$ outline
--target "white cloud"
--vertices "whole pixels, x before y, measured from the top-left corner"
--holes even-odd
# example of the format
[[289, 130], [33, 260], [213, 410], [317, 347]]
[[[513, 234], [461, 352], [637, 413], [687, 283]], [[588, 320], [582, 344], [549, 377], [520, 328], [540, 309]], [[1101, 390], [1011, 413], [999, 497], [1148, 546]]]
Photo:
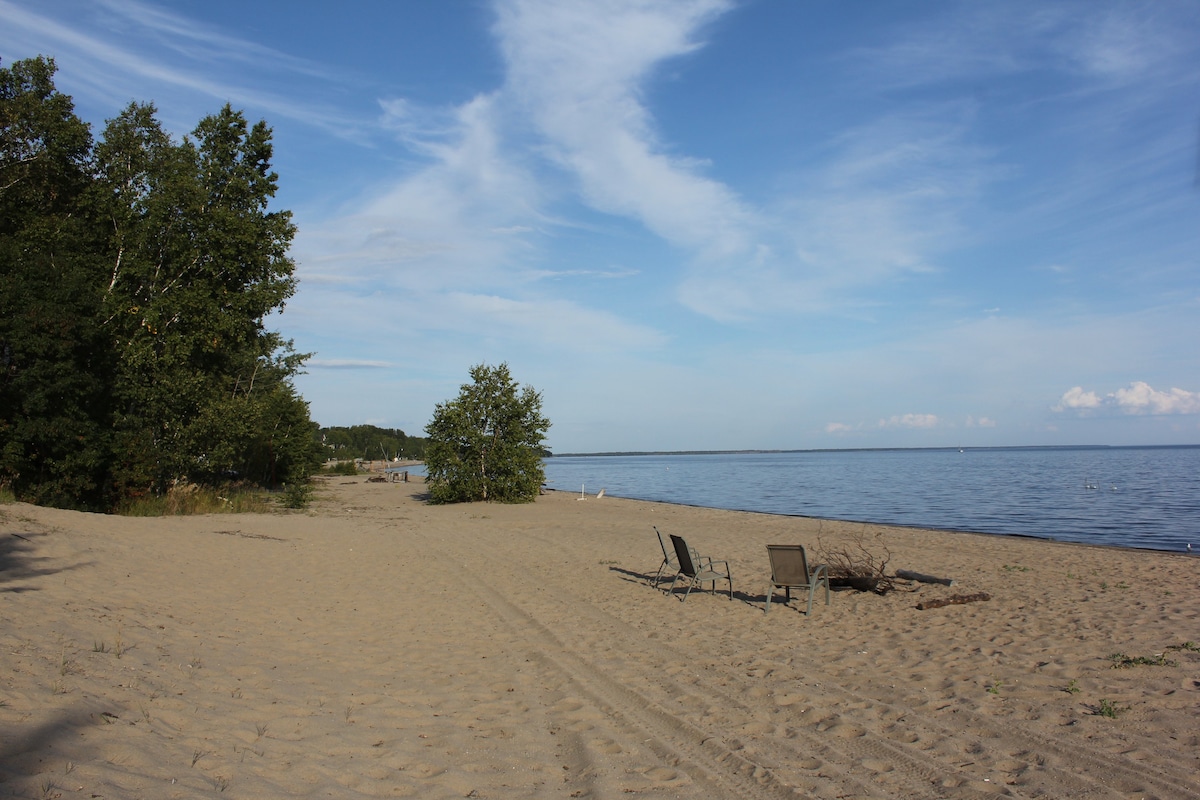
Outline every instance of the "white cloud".
[[1118, 390], [1109, 396], [1116, 405], [1125, 413], [1162, 415], [1177, 414], [1200, 414], [1200, 394], [1173, 387], [1168, 391], [1157, 391], [1144, 382], [1133, 382], [1129, 387]]
[[938, 416], [931, 414], [910, 414], [895, 415], [885, 420], [880, 419], [879, 428], [928, 429], [936, 427], [939, 422]]
[[1094, 409], [1099, 407], [1102, 401], [1098, 395], [1090, 391], [1084, 391], [1082, 387], [1076, 386], [1065, 392], [1057, 405], [1052, 408], [1056, 411], [1060, 411], [1072, 409]]
[[553, 0], [510, 0], [500, 3], [496, 30], [509, 69], [504, 93], [526, 116], [546, 142], [546, 156], [576, 179], [585, 202], [603, 212], [637, 219], [657, 235], [708, 258], [723, 258], [748, 247], [747, 231], [755, 225], [755, 215], [727, 186], [703, 176], [698, 161], [669, 154], [657, 139], [652, 119], [641, 98], [642, 85], [662, 61], [687, 54], [699, 46], [693, 37], [701, 26], [729, 8], [727, 0], [668, 0], [656, 3], [639, 0], [618, 0], [602, 3], [564, 3]]
[[0, 29], [0, 49], [31, 56], [37, 53], [52, 54], [61, 71], [56, 81], [67, 91], [73, 83], [88, 87], [89, 92], [105, 99], [114, 111], [134, 98], [144, 99], [148, 92], [155, 97], [156, 104], [166, 111], [165, 125], [181, 114], [179, 95], [203, 98], [209, 112], [214, 101], [252, 108], [323, 130], [335, 136], [355, 137], [360, 127], [332, 106], [313, 101], [314, 91], [297, 100], [280, 92], [252, 88], [252, 83], [262, 84], [264, 78], [285, 81], [299, 76], [310, 87], [331, 77], [331, 68], [285, 54], [243, 38], [228, 36], [195, 21], [133, 0], [104, 0], [72, 26], [0, 0], [0, 15], [6, 22]]
[[836, 422], [831, 422], [826, 424], [825, 429], [826, 432], [832, 434], [838, 434], [850, 432], [855, 430], [854, 426], [848, 425], [844, 423]]
[[1066, 392], [1053, 410], [1058, 412], [1067, 411], [1091, 412], [1100, 409], [1115, 409], [1130, 415], [1177, 415], [1200, 414], [1200, 393], [1173, 388], [1168, 391], [1156, 390], [1144, 381], [1134, 381], [1127, 387], [1107, 394], [1103, 397], [1092, 391], [1085, 391], [1080, 387], [1074, 387]]

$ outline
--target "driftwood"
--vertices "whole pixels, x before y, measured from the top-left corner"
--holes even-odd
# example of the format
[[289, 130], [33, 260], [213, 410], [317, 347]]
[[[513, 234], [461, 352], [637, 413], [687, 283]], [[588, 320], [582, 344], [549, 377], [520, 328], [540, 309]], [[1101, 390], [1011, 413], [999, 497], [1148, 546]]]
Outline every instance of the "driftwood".
[[921, 602], [915, 607], [919, 610], [924, 610], [951, 605], [963, 604], [980, 601], [986, 601], [991, 599], [990, 594], [983, 592], [969, 594], [959, 594], [948, 597], [932, 599]]
[[954, 586], [954, 580], [947, 578], [940, 578], [911, 571], [897, 569], [895, 575], [899, 578], [918, 581], [924, 583], [932, 583], [950, 586]]
[[817, 560], [826, 565], [830, 587], [847, 587], [862, 591], [867, 591], [882, 595], [895, 588], [894, 579], [886, 574], [886, 566], [891, 557], [890, 551], [882, 541], [882, 535], [879, 531], [872, 537], [868, 537], [865, 524], [861, 530], [848, 536], [837, 546], [827, 546], [822, 537], [820, 526], [817, 535]]

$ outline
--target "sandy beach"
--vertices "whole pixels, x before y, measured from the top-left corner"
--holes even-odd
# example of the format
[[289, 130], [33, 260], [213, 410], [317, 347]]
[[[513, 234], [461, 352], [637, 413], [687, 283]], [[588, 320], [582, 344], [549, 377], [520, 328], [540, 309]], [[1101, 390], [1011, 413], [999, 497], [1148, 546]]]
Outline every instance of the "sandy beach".
[[[779, 601], [763, 614], [768, 543], [833, 544], [864, 530], [864, 526], [551, 492], [530, 505], [427, 506], [419, 483], [370, 483], [361, 478], [324, 478], [317, 501], [307, 511], [149, 519], [102, 516], [13, 504], [0, 509], [0, 795], [28, 798], [360, 797], [595, 798], [1200, 798], [1200, 651], [1200, 559], [1188, 555], [1100, 548], [1017, 538], [867, 526], [891, 552], [889, 567], [955, 579], [955, 585], [909, 583], [884, 596], [840, 590], [807, 617]], [[694, 591], [685, 603], [648, 585], [662, 558], [653, 528], [684, 536], [702, 554], [730, 562], [734, 596]], [[922, 601], [981, 591], [991, 600], [919, 610]]]

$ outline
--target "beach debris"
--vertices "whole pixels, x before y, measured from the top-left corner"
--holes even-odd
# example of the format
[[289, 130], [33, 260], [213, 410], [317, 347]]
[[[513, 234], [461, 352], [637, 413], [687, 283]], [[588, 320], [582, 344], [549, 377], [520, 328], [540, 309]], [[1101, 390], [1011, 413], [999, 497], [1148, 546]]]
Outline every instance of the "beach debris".
[[973, 602], [986, 601], [991, 599], [990, 593], [982, 592], [967, 594], [958, 594], [947, 597], [927, 600], [917, 604], [916, 608], [919, 610], [924, 610], [942, 607], [950, 605], [959, 605]]
[[897, 569], [895, 574], [897, 578], [912, 580], [924, 583], [931, 583], [949, 586], [954, 586], [954, 580], [949, 578], [940, 578], [908, 570]]
[[892, 554], [882, 540], [882, 533], [878, 531], [870, 538], [864, 525], [862, 530], [849, 535], [848, 540], [835, 545], [827, 545], [823, 538], [819, 527], [816, 553], [818, 562], [826, 565], [830, 586], [836, 588], [849, 588], [861, 591], [868, 591], [882, 595], [895, 588], [895, 579], [884, 572]]

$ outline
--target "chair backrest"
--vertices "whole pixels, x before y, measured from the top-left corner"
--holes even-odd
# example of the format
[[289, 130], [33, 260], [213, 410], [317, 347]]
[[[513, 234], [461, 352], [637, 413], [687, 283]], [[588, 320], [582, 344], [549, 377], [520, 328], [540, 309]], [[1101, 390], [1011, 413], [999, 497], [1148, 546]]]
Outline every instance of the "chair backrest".
[[680, 572], [690, 577], [695, 577], [697, 570], [692, 557], [692, 552], [684, 540], [678, 536], [674, 534], [670, 535], [678, 562]]
[[809, 584], [810, 576], [805, 549], [802, 545], [767, 545], [768, 552], [771, 566], [772, 582], [777, 585], [805, 586]]
[[663, 554], [665, 564], [675, 565], [676, 561], [675, 556], [667, 550], [661, 534], [658, 530], [656, 526], [652, 526], [656, 532]]

